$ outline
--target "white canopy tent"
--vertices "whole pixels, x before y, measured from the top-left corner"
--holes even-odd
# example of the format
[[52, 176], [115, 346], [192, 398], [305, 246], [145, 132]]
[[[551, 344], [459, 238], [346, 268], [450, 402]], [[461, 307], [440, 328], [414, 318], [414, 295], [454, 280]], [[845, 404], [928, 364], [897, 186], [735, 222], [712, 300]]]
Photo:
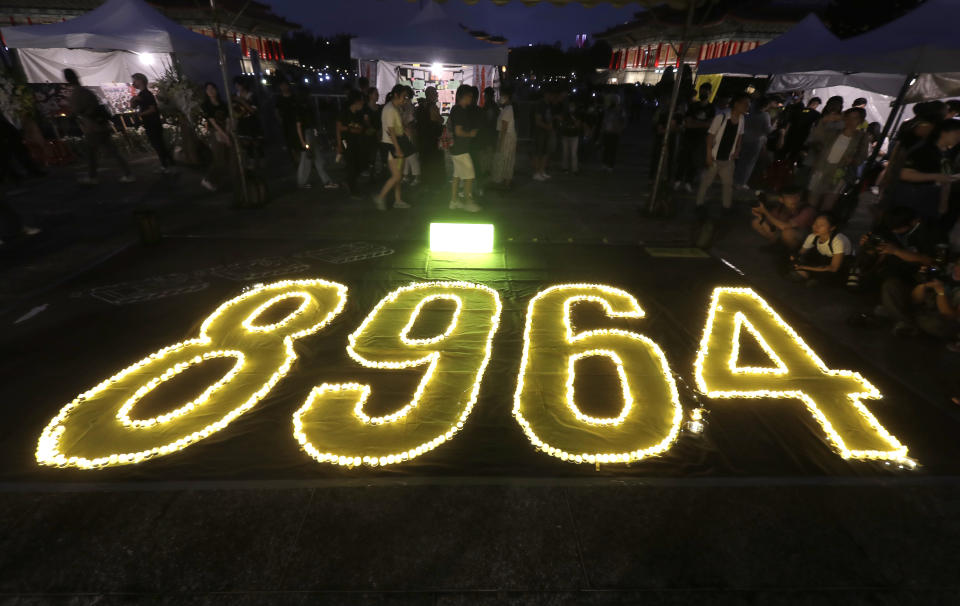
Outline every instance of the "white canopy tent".
[[367, 68], [360, 71], [375, 82], [383, 101], [387, 92], [401, 80], [408, 79], [419, 94], [422, 85], [435, 85], [445, 83], [470, 84], [476, 86], [499, 86], [499, 66], [507, 65], [508, 47], [476, 39], [446, 15], [442, 8], [434, 3], [428, 3], [409, 23], [374, 36], [357, 37], [351, 40], [351, 56]]
[[[8, 47], [17, 49], [29, 82], [62, 82], [62, 70], [67, 67], [74, 68], [83, 84], [94, 86], [114, 82], [128, 82], [132, 73], [141, 71], [150, 77], [158, 77], [172, 64], [171, 55], [176, 57], [184, 74], [198, 82], [220, 80], [216, 40], [189, 30], [163, 15], [141, 0], [108, 0], [99, 7], [78, 17], [61, 23], [3, 28], [2, 32]], [[240, 48], [234, 43], [224, 43], [224, 49], [231, 72], [239, 72]]]

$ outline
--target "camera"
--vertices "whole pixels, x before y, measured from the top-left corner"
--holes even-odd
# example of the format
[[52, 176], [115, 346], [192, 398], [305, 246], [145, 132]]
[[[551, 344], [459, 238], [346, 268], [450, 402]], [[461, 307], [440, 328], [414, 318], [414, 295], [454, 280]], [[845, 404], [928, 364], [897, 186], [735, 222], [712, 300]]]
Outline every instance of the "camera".
[[917, 273], [916, 276], [917, 283], [923, 284], [934, 280], [938, 280], [942, 282], [949, 282], [951, 276], [945, 267], [936, 265], [922, 267]]
[[879, 235], [872, 233], [868, 233], [867, 236], [866, 242], [862, 245], [861, 250], [866, 253], [871, 253], [876, 254], [878, 246], [886, 241], [886, 239]]
[[754, 208], [767, 207], [769, 206], [768, 198], [766, 192], [761, 190], [755, 193], [756, 199], [753, 205]]

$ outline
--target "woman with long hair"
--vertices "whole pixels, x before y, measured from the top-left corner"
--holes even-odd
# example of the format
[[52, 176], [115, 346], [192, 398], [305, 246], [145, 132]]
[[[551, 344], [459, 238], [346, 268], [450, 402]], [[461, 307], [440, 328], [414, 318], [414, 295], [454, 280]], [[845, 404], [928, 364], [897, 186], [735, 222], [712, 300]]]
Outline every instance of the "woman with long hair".
[[501, 108], [498, 119], [497, 136], [492, 172], [492, 181], [510, 190], [514, 173], [516, 156], [517, 138], [515, 124], [514, 109], [512, 104], [513, 90], [504, 86], [500, 91], [500, 102]]
[[381, 114], [381, 135], [380, 144], [387, 158], [390, 176], [373, 200], [377, 209], [382, 211], [386, 210], [385, 196], [392, 190], [394, 194], [393, 208], [400, 209], [411, 208], [402, 199], [402, 183], [404, 159], [405, 155], [403, 141], [410, 142], [406, 137], [401, 112], [401, 107], [406, 101], [404, 86], [398, 84], [393, 88], [384, 105]]

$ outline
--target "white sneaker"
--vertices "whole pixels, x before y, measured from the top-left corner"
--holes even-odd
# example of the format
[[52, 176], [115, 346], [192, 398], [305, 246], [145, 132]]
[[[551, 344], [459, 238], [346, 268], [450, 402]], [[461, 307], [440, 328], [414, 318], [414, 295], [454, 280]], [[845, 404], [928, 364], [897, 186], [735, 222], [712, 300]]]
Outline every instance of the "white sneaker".
[[542, 175], [541, 173], [537, 173], [532, 176], [533, 180], [537, 181], [541, 181], [541, 182], [546, 180]]
[[748, 185], [744, 184], [743, 184], [735, 186], [737, 187], [735, 188], [740, 191], [748, 191], [751, 189]]
[[398, 209], [410, 209], [411, 207], [410, 205], [403, 201], [398, 201], [393, 204], [393, 208]]
[[372, 200], [377, 210], [382, 211], [387, 211], [386, 205], [384, 201], [376, 196], [373, 196]]
[[547, 180], [552, 179], [552, 176], [548, 174], [545, 172], [544, 172], [540, 174], [544, 180]]
[[339, 189], [339, 184], [338, 184], [334, 182], [324, 184], [324, 189], [332, 190], [333, 189]]
[[687, 193], [693, 193], [693, 188], [691, 184], [689, 183], [684, 183], [684, 188]]
[[474, 213], [479, 212], [483, 209], [472, 200], [469, 199], [465, 201], [452, 201], [450, 204], [450, 210], [461, 210]]
[[679, 191], [682, 187], [683, 183], [679, 181], [675, 181], [673, 185], [673, 190], [675, 191]]
[[211, 182], [208, 180], [204, 178], [200, 183], [202, 187], [203, 187], [209, 191], [213, 192], [217, 191], [217, 187]]
[[136, 181], [135, 177], [132, 175], [125, 175], [120, 177], [119, 182], [122, 183], [131, 183]]
[[419, 186], [420, 182], [420, 181], [419, 177], [415, 177], [409, 184], [411, 187], [415, 187]]
[[31, 236], [41, 233], [42, 230], [40, 228], [29, 226], [23, 226], [22, 231], [24, 235]]

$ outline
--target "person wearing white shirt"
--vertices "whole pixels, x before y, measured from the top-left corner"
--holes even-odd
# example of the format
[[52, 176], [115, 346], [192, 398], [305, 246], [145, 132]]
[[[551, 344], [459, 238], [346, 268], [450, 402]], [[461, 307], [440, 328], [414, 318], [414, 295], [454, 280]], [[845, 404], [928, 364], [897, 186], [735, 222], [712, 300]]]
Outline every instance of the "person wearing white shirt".
[[702, 173], [696, 200], [698, 211], [705, 203], [707, 190], [719, 174], [722, 185], [722, 202], [725, 212], [732, 210], [733, 183], [735, 163], [739, 154], [745, 121], [744, 117], [749, 108], [750, 98], [748, 94], [742, 93], [733, 97], [729, 117], [719, 112], [713, 119], [707, 133], [706, 157], [706, 167]]
[[515, 165], [517, 141], [514, 113], [514, 108], [512, 104], [512, 90], [504, 86], [500, 91], [500, 99], [501, 109], [498, 119], [498, 140], [492, 170], [492, 180], [495, 184], [502, 185], [509, 190], [511, 186]]
[[801, 248], [799, 256], [795, 261], [794, 270], [791, 275], [796, 281], [805, 281], [816, 277], [839, 285], [846, 279], [846, 271], [853, 254], [853, 248], [848, 238], [837, 231], [838, 221], [832, 213], [825, 212], [818, 215], [813, 224], [811, 234], [807, 236]]
[[393, 208], [398, 209], [411, 208], [402, 199], [402, 184], [404, 155], [401, 139], [409, 141], [406, 137], [404, 126], [400, 110], [402, 105], [406, 102], [405, 86], [397, 84], [393, 89], [382, 109], [381, 116], [381, 136], [380, 143], [387, 157], [390, 171], [390, 177], [373, 200], [377, 209], [382, 211], [386, 210], [385, 196], [393, 189], [394, 195], [394, 201]]

